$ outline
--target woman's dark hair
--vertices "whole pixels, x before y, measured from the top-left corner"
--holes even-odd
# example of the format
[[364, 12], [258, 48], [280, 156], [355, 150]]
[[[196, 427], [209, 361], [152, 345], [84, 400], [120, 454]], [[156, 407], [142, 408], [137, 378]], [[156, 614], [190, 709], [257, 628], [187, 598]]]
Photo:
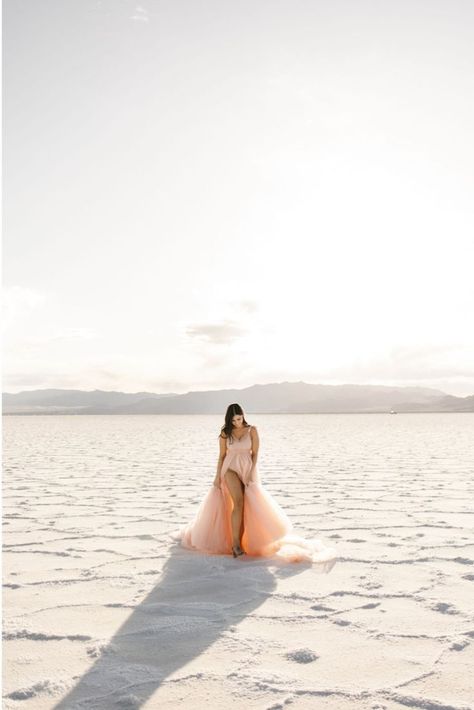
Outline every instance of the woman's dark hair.
[[225, 423], [221, 430], [220, 437], [224, 434], [229, 438], [232, 439], [232, 431], [233, 427], [232, 420], [235, 415], [243, 415], [243, 426], [249, 426], [248, 422], [245, 419], [244, 413], [242, 407], [238, 403], [234, 403], [229, 405], [226, 411], [225, 418]]

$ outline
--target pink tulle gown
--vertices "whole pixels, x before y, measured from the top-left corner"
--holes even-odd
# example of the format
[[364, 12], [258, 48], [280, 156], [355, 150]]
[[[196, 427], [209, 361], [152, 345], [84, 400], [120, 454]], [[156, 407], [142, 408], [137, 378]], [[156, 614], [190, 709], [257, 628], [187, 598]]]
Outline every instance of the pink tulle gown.
[[241, 541], [242, 548], [247, 555], [273, 557], [296, 562], [306, 560], [317, 564], [321, 571], [328, 572], [335, 564], [337, 557], [335, 549], [324, 545], [320, 539], [306, 539], [294, 533], [292, 523], [279, 505], [260, 483], [258, 473], [254, 472], [253, 480], [249, 480], [252, 464], [250, 426], [247, 431], [240, 439], [232, 436], [232, 442], [226, 439], [227, 451], [222, 467], [220, 477], [221, 483], [220, 488], [213, 485], [202, 501], [193, 520], [178, 532], [177, 537], [184, 547], [210, 554], [232, 554], [232, 540], [231, 515], [233, 504], [225, 476], [227, 469], [235, 470], [244, 485], [243, 530]]

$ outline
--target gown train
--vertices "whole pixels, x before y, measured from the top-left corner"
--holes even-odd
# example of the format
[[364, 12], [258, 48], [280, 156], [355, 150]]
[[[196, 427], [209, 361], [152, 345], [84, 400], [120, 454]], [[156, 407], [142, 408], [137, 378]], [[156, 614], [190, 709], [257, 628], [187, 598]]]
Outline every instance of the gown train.
[[240, 439], [235, 438], [230, 444], [227, 439], [227, 452], [222, 466], [220, 478], [220, 487], [212, 485], [201, 502], [193, 519], [177, 533], [176, 538], [186, 548], [210, 554], [232, 554], [232, 540], [231, 515], [233, 507], [232, 498], [226, 482], [225, 474], [228, 469], [235, 471], [244, 485], [243, 530], [241, 541], [242, 548], [247, 555], [273, 557], [291, 562], [307, 561], [317, 565], [320, 571], [329, 572], [337, 561], [336, 549], [327, 546], [318, 538], [307, 539], [294, 532], [293, 525], [285, 512], [260, 482], [257, 469], [250, 481], [252, 463], [250, 429]]

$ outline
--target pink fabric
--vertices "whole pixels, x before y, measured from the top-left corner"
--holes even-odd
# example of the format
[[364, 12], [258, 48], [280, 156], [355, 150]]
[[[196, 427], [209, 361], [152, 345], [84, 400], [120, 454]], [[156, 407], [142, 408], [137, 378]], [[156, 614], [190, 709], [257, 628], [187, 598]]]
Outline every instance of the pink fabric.
[[225, 474], [228, 469], [235, 471], [245, 486], [243, 519], [244, 523], [241, 545], [246, 554], [256, 556], [272, 556], [292, 562], [309, 561], [318, 564], [323, 571], [328, 572], [334, 565], [337, 559], [335, 548], [325, 546], [320, 539], [306, 539], [294, 533], [291, 521], [276, 501], [262, 485], [256, 470], [251, 481], [250, 476], [252, 465], [250, 432], [246, 432], [240, 440], [227, 441], [227, 453], [222, 466], [220, 488], [213, 486], [206, 494], [199, 507], [193, 520], [179, 532], [178, 537], [184, 547], [212, 554], [232, 554], [231, 514], [233, 507], [232, 498], [228, 489]]

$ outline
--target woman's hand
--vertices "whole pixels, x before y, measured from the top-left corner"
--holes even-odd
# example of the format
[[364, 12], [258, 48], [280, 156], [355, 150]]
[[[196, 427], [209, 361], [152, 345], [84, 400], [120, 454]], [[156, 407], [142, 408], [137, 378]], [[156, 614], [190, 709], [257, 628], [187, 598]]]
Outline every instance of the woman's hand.
[[255, 466], [253, 466], [250, 471], [250, 472], [247, 485], [255, 482], [255, 473], [256, 469]]

